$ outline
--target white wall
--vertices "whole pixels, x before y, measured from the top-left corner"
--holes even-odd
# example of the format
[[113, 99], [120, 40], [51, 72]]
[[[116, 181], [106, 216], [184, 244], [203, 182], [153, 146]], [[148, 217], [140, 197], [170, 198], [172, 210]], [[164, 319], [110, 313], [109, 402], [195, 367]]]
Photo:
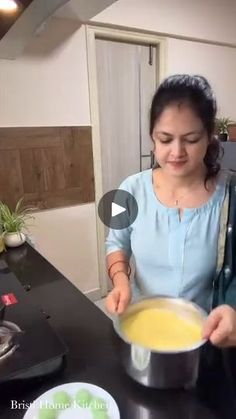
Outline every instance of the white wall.
[[163, 32], [176, 35], [190, 37], [212, 40], [222, 42], [228, 42], [236, 44], [236, 4], [235, 0], [228, 0], [224, 2], [221, 0], [119, 0], [92, 19], [94, 21], [125, 26], [158, 32]]
[[50, 258], [50, 262], [69, 279], [81, 290], [85, 292], [98, 287], [97, 258], [95, 205], [92, 203], [83, 205], [60, 209], [44, 211], [34, 214], [35, 218], [34, 224], [30, 229], [31, 234], [37, 239], [36, 249], [47, 258]]
[[58, 19], [51, 19], [47, 25], [46, 30], [32, 40], [24, 55], [15, 60], [0, 60], [0, 84], [1, 88], [0, 101], [0, 126], [37, 126], [90, 125], [90, 115], [89, 106], [85, 32], [84, 28], [78, 29], [78, 24]]
[[225, 47], [213, 45], [173, 39], [168, 39], [168, 55], [167, 66], [168, 74], [182, 73], [201, 74], [205, 76], [210, 82], [216, 95], [219, 111], [219, 115], [229, 117], [234, 120], [236, 120], [236, 85], [235, 81], [236, 69], [236, 48]]
[[[72, 23], [68, 21], [52, 19], [48, 24], [45, 31], [33, 39], [22, 57], [12, 61], [6, 60], [0, 60], [0, 84], [1, 88], [0, 101], [0, 127], [29, 126], [51, 126], [90, 125], [90, 119], [85, 31], [84, 27], [78, 30], [78, 24]], [[95, 204], [89, 204], [35, 213], [35, 224], [31, 231], [36, 247], [49, 261], [84, 292], [99, 288], [98, 277], [98, 267], [96, 237]]]

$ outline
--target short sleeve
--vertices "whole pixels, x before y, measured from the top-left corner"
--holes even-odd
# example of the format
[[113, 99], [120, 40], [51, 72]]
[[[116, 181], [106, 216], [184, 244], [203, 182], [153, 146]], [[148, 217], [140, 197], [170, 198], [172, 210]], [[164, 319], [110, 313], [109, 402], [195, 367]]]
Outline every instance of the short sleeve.
[[[122, 229], [118, 230], [110, 228], [109, 231], [108, 235], [105, 242], [106, 254], [107, 255], [116, 251], [120, 250], [125, 252], [128, 258], [130, 258], [132, 252], [131, 250], [130, 237], [131, 231], [130, 227], [129, 227]], [[128, 178], [122, 182], [118, 189], [126, 190], [126, 191], [130, 192], [130, 178]]]

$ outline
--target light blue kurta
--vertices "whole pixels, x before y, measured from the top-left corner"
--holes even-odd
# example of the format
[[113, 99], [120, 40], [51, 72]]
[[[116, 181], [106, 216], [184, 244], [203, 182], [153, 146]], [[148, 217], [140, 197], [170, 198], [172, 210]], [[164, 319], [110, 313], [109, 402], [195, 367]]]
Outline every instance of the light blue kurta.
[[152, 169], [128, 177], [119, 187], [129, 192], [134, 196], [138, 204], [138, 216], [131, 226], [122, 230], [110, 230], [106, 242], [106, 254], [119, 250], [124, 250], [129, 257], [133, 254], [136, 267], [132, 288], [133, 300], [145, 296], [162, 295], [180, 297], [194, 301], [206, 310], [210, 310], [212, 294], [213, 279], [216, 268], [220, 213], [225, 194], [226, 184], [226, 174], [222, 173], [214, 193], [207, 203], [197, 208], [185, 209], [180, 220], [178, 209], [165, 207], [157, 198], [154, 191], [152, 181]]

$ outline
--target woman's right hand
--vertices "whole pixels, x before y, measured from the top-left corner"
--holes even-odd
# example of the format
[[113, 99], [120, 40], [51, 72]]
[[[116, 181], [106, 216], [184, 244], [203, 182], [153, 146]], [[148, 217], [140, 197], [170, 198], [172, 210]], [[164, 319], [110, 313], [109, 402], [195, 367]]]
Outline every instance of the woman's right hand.
[[128, 276], [126, 274], [122, 273], [117, 274], [114, 283], [114, 287], [113, 289], [108, 295], [106, 299], [105, 304], [107, 311], [112, 314], [122, 314], [125, 310], [129, 304], [131, 299], [131, 289]]

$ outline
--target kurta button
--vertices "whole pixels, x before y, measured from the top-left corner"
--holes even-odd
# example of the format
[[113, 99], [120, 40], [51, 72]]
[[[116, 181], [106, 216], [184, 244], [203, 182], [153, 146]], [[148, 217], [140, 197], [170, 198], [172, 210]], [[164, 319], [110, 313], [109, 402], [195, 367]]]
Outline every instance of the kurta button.
[[231, 276], [231, 270], [229, 266], [226, 266], [224, 269], [224, 273], [227, 279], [228, 278]]
[[232, 233], [232, 225], [230, 224], [229, 223], [227, 231], [229, 235], [230, 234]]

